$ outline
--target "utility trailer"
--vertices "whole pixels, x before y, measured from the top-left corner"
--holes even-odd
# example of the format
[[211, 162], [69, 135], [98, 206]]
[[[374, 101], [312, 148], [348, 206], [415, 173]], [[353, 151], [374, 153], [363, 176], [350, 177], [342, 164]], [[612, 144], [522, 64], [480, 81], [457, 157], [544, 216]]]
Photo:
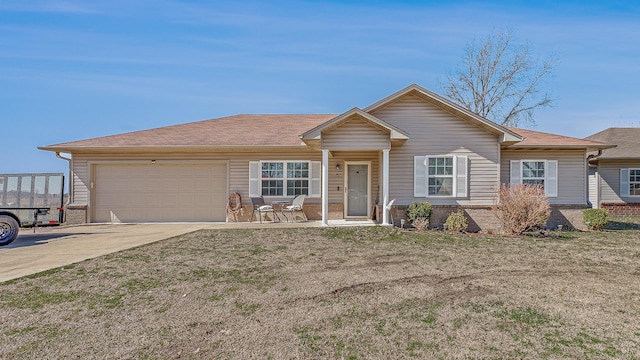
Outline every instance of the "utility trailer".
[[60, 225], [63, 221], [64, 181], [64, 175], [60, 173], [27, 173], [25, 174], [0, 174], [0, 246], [8, 245], [17, 237], [20, 227], [35, 227], [45, 225]]

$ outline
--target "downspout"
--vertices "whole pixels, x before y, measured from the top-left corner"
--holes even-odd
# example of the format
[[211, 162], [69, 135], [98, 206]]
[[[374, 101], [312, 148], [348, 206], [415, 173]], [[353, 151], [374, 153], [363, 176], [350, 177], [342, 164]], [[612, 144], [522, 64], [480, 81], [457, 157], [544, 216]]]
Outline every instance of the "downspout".
[[[587, 196], [587, 203], [590, 204], [592, 208], [599, 208], [600, 196], [600, 191], [599, 172], [597, 171], [598, 167], [596, 165], [596, 177], [595, 181], [596, 181], [595, 189], [596, 195], [595, 193], [596, 202], [595, 207], [590, 201], [588, 192]], [[597, 158], [602, 155], [604, 149], [598, 149], [598, 153], [594, 154], [588, 155], [586, 159], [587, 169], [587, 193], [589, 190], [589, 186], [588, 182], [589, 176], [590, 160]]]
[[587, 161], [591, 160], [592, 159], [596, 158], [602, 155], [603, 149], [599, 149], [597, 154], [592, 154], [587, 156]]
[[[60, 152], [56, 152], [56, 157], [60, 159], [65, 160], [68, 162], [69, 174], [68, 173], [69, 189], [68, 187], [69, 192], [69, 196], [67, 201], [64, 205], [65, 209], [69, 204], [73, 203], [73, 175], [72, 164], [72, 160], [71, 158], [67, 158], [60, 155]], [[65, 222], [66, 220], [66, 210], [65, 212]]]

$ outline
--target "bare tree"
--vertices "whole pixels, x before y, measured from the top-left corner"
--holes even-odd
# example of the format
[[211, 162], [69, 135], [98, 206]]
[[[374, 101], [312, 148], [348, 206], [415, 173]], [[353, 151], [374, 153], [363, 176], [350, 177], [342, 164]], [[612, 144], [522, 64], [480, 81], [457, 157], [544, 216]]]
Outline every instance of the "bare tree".
[[443, 88], [446, 96], [474, 113], [503, 125], [518, 126], [522, 123], [535, 124], [533, 113], [536, 108], [552, 106], [552, 99], [548, 93], [541, 94], [539, 87], [545, 78], [550, 75], [556, 61], [555, 57], [550, 57], [541, 62], [531, 56], [528, 44], [517, 45], [512, 32], [493, 32], [479, 45], [475, 40], [467, 44], [461, 66], [448, 76]]

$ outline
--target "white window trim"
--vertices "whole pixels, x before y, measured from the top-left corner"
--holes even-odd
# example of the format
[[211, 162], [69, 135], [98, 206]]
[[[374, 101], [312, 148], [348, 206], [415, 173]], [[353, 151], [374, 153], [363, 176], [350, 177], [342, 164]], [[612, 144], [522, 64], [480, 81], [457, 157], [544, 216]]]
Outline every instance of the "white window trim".
[[[542, 180], [543, 182], [543, 187], [544, 189], [544, 184], [546, 184], [547, 176], [547, 161], [545, 160], [521, 160], [521, 164], [520, 177], [521, 183], [524, 183], [525, 180]], [[525, 162], [530, 163], [539, 163], [539, 162], [543, 163], [544, 169], [543, 167], [544, 176], [542, 177], [529, 177], [525, 178], [524, 175], [524, 166], [523, 166]]]
[[[464, 198], [468, 197], [468, 174], [469, 170], [468, 166], [468, 156], [464, 155], [446, 154], [432, 155], [414, 156], [414, 198], [434, 198], [443, 199]], [[448, 157], [453, 159], [453, 175], [442, 176], [442, 175], [428, 176], [428, 158], [443, 158]], [[451, 195], [428, 195], [428, 179], [431, 177], [436, 178], [451, 177], [453, 181]]]
[[[266, 198], [293, 198], [297, 195], [288, 195], [288, 191], [287, 180], [307, 180], [307, 192], [306, 196], [310, 196], [311, 192], [311, 171], [312, 162], [308, 160], [260, 160], [260, 193], [262, 194], [262, 180], [282, 180], [283, 184], [283, 195], [263, 195]], [[283, 163], [283, 178], [262, 178], [262, 165], [265, 163]], [[306, 163], [308, 167], [308, 177], [304, 178], [293, 178], [289, 179], [287, 176], [288, 169], [287, 168], [288, 163]]]
[[[425, 160], [426, 170], [426, 197], [433, 198], [450, 198], [454, 197], [457, 192], [456, 180], [457, 178], [457, 170], [456, 155], [428, 155]], [[452, 175], [429, 175], [429, 159], [438, 159], [440, 158], [448, 158], [452, 159]], [[450, 177], [452, 185], [451, 195], [429, 195], [429, 180], [432, 178], [436, 179], [441, 178], [445, 179]]]
[[[308, 180], [308, 193], [306, 196], [310, 198], [317, 198], [321, 197], [320, 189], [321, 181], [321, 167], [319, 161], [305, 160], [261, 160], [257, 161], [249, 161], [249, 193], [250, 197], [258, 197], [262, 196], [262, 163], [283, 163], [283, 178], [270, 178], [273, 180], [283, 180], [283, 195], [264, 195], [265, 198], [293, 198], [297, 195], [287, 195], [287, 180]], [[287, 163], [308, 163], [308, 177], [304, 178], [287, 178]], [[265, 178], [264, 180], [270, 180]]]
[[[518, 163], [518, 170], [519, 172], [515, 177], [513, 173], [510, 174], [510, 183], [523, 184], [523, 162], [544, 162], [544, 183], [543, 188], [546, 197], [558, 197], [558, 160], [540, 159], [521, 159], [519, 160], [511, 160], [510, 171], [511, 173], [513, 170], [513, 162]], [[551, 171], [550, 170], [550, 164], [554, 163], [555, 169], [555, 177], [550, 176]], [[529, 179], [539, 179], [537, 178], [526, 178]]]
[[640, 198], [640, 195], [631, 195], [631, 188], [632, 184], [640, 184], [640, 181], [631, 181], [631, 172], [634, 171], [640, 171], [640, 168], [628, 168], [628, 175], [627, 182], [629, 190], [628, 189], [629, 193], [628, 197], [636, 198]]

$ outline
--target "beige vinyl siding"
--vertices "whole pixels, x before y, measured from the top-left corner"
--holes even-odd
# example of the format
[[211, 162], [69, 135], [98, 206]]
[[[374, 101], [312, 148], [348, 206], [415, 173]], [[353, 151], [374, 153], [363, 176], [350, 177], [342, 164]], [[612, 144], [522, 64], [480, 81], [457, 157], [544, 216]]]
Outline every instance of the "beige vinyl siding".
[[72, 188], [74, 192], [73, 203], [70, 205], [88, 205], [89, 201], [87, 188], [88, 189], [90, 185], [89, 181], [90, 177], [89, 172], [89, 167], [87, 162], [87, 158], [77, 158], [74, 156], [72, 161], [73, 173], [73, 184]]
[[[89, 189], [90, 185], [90, 167], [89, 162], [121, 162], [142, 160], [147, 161], [155, 160], [159, 162], [166, 160], [174, 161], [179, 160], [193, 161], [198, 160], [224, 160], [229, 162], [228, 185], [230, 192], [235, 191], [242, 195], [244, 204], [250, 204], [249, 193], [249, 161], [268, 160], [298, 160], [321, 161], [321, 152], [305, 151], [277, 151], [265, 152], [239, 152], [234, 154], [224, 153], [192, 153], [165, 155], [120, 154], [116, 155], [90, 154], [73, 154], [74, 187], [75, 205], [90, 205]], [[320, 198], [309, 198], [304, 201], [310, 203], [320, 203]]]
[[332, 150], [365, 150], [390, 149], [389, 133], [382, 130], [364, 119], [360, 115], [346, 121], [338, 126], [327, 131], [322, 134], [322, 148]]
[[598, 173], [596, 168], [591, 168], [591, 166], [588, 170], [588, 198], [593, 208], [599, 208], [598, 191]]
[[[390, 152], [390, 172], [389, 177], [390, 199], [396, 199], [397, 204], [404, 205], [414, 201], [428, 201], [435, 205], [492, 205], [498, 184], [499, 155], [498, 137], [449, 113], [417, 96], [409, 95], [378, 110], [373, 115], [409, 133], [410, 138], [401, 146], [392, 148]], [[414, 167], [413, 158], [417, 155], [468, 155], [468, 196], [464, 198], [413, 198], [413, 183]]]
[[640, 161], [624, 161], [604, 160], [600, 160], [598, 169], [600, 177], [600, 203], [640, 203], [640, 197], [630, 197], [620, 198], [620, 168], [640, 168]]
[[[336, 204], [342, 204], [344, 201], [344, 186], [345, 162], [352, 161], [371, 161], [371, 173], [372, 205], [378, 200], [380, 195], [380, 165], [378, 151], [348, 151], [350, 152], [343, 151], [341, 152], [333, 152], [333, 157], [329, 159], [329, 175], [328, 179], [329, 197], [329, 203]], [[336, 170], [336, 164], [340, 164], [340, 170]]]
[[557, 186], [558, 196], [549, 198], [550, 204], [575, 205], [585, 205], [587, 202], [587, 183], [586, 152], [581, 150], [503, 150], [501, 160], [501, 183], [509, 184], [510, 178], [510, 160], [557, 160]]

